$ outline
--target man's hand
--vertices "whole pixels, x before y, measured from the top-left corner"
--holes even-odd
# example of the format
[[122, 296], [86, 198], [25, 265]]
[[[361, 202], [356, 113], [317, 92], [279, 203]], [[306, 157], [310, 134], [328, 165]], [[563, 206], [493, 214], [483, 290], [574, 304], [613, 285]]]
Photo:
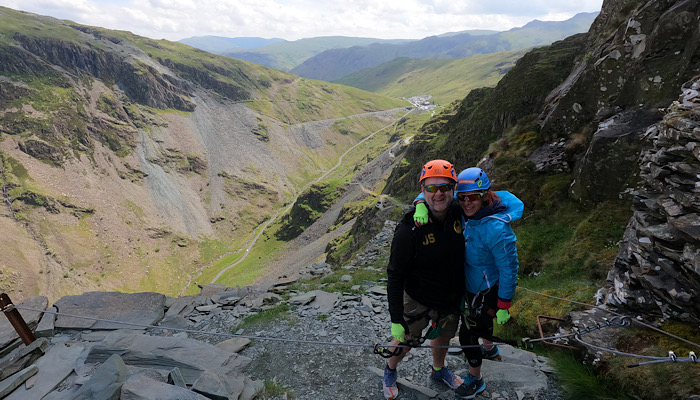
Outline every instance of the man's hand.
[[429, 220], [428, 209], [425, 203], [420, 203], [416, 204], [415, 208], [414, 217], [414, 222], [416, 226], [421, 226], [427, 224]]
[[508, 310], [504, 309], [499, 309], [496, 313], [497, 324], [502, 325], [506, 323], [510, 318], [510, 315]]
[[391, 326], [391, 333], [394, 338], [400, 342], [404, 342], [405, 336], [405, 329], [403, 325], [398, 323], [392, 323]]

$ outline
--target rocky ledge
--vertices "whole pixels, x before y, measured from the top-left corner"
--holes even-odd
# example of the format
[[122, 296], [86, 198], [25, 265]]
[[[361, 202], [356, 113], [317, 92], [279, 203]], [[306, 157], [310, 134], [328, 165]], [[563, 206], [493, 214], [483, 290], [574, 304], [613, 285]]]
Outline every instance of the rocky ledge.
[[[285, 399], [290, 396], [301, 399], [382, 399], [381, 381], [385, 360], [373, 353], [373, 344], [386, 344], [389, 340], [389, 321], [384, 282], [365, 281], [352, 287], [352, 293], [290, 290], [290, 285], [298, 278], [288, 278], [270, 284], [233, 288], [216, 285], [203, 285], [199, 295], [173, 298], [156, 293], [92, 292], [60, 298], [50, 309], [46, 297], [39, 296], [26, 300], [17, 307], [38, 339], [28, 346], [24, 345], [5, 317], [0, 319], [0, 398], [57, 400], [68, 399], [250, 399], [254, 398]], [[549, 375], [551, 369], [544, 358], [528, 352], [502, 346], [502, 361], [485, 361], [483, 371], [488, 389], [479, 397], [494, 399], [562, 399], [558, 388]], [[428, 349], [415, 349], [399, 366], [399, 388], [404, 400], [437, 398], [452, 399], [454, 394], [447, 386], [429, 380], [431, 358]], [[389, 220], [384, 229], [348, 269], [373, 269], [370, 264], [385, 251], [394, 226]], [[253, 324], [232, 333], [244, 318], [284, 303], [289, 310], [282, 318]], [[307, 275], [341, 274], [340, 280], [351, 279], [342, 270], [333, 272], [328, 264], [316, 263], [306, 271]], [[457, 354], [449, 354], [447, 363], [458, 373], [466, 373], [466, 362]]]

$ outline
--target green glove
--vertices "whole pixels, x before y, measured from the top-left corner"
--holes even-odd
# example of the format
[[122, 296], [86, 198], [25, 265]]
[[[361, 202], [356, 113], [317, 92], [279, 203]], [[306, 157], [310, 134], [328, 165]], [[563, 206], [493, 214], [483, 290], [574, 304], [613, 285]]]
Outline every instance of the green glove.
[[423, 224], [427, 224], [429, 220], [428, 213], [428, 209], [425, 203], [419, 203], [415, 205], [414, 220], [416, 223]]
[[405, 336], [405, 329], [403, 325], [398, 323], [392, 323], [391, 326], [391, 333], [394, 338], [400, 342], [404, 342]]
[[502, 325], [506, 323], [510, 318], [510, 315], [508, 310], [504, 309], [500, 309], [496, 312], [497, 324]]

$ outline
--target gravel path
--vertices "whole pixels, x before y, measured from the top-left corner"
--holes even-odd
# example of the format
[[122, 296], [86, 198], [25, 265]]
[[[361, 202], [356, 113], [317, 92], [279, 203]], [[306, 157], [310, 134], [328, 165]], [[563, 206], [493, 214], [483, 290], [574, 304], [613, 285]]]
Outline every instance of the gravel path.
[[[254, 360], [245, 372], [253, 379], [274, 380], [298, 399], [383, 399], [380, 376], [372, 370], [384, 371], [385, 360], [372, 352], [372, 344], [385, 344], [390, 342], [388, 310], [385, 294], [371, 293], [362, 296], [346, 295], [340, 297], [332, 311], [322, 317], [309, 306], [302, 306], [291, 312], [289, 319], [264, 323], [248, 328], [244, 334], [257, 336], [319, 342], [323, 344], [284, 342], [258, 339], [240, 353]], [[538, 356], [502, 345], [503, 361], [484, 361], [483, 371], [488, 387], [477, 399], [528, 399], [559, 400], [563, 398], [557, 385], [547, 373], [552, 371]], [[445, 385], [430, 380], [431, 357], [429, 349], [414, 349], [398, 367], [399, 376], [413, 384], [437, 391], [435, 399], [454, 399], [454, 392]], [[460, 356], [449, 354], [446, 360], [453, 370], [462, 375], [466, 374], [467, 364]], [[402, 400], [415, 400], [427, 398], [423, 393], [399, 386]], [[285, 394], [262, 397], [269, 399], [286, 399]], [[532, 358], [539, 361], [532, 366]], [[531, 381], [530, 374], [538, 378]]]
[[[323, 305], [293, 305], [287, 319], [264, 322], [247, 328], [242, 334], [291, 340], [279, 341], [256, 339], [240, 353], [254, 360], [245, 372], [253, 379], [274, 381], [298, 399], [383, 399], [380, 376], [386, 361], [373, 353], [373, 344], [386, 344], [390, 342], [390, 322], [386, 298], [385, 279], [378, 282], [367, 281], [362, 286], [362, 294], [336, 293], [338, 299], [333, 302], [326, 300], [327, 309], [323, 310]], [[487, 380], [487, 389], [477, 399], [525, 400], [529, 399], [562, 400], [561, 391], [551, 375], [552, 370], [544, 358], [525, 351], [502, 346], [503, 361], [485, 361], [482, 371]], [[399, 377], [413, 384], [435, 391], [435, 399], [454, 399], [454, 393], [445, 384], [433, 382], [429, 379], [432, 358], [428, 349], [414, 349], [399, 366]], [[389, 249], [395, 223], [388, 221], [381, 232], [369, 242], [364, 252], [358, 255], [351, 263], [347, 268], [373, 269], [372, 260], [385, 256]], [[466, 374], [467, 363], [457, 354], [447, 356], [448, 365], [458, 374]], [[415, 400], [428, 398], [422, 392], [400, 387], [400, 399]], [[262, 397], [275, 400], [289, 398], [286, 394]], [[320, 343], [302, 343], [293, 341], [311, 341]], [[334, 273], [342, 274], [343, 270]]]

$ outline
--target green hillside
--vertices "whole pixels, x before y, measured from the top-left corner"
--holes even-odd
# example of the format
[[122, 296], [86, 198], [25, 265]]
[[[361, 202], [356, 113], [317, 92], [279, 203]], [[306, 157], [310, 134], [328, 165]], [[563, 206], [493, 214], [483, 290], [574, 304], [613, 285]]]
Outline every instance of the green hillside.
[[373, 38], [369, 38], [334, 36], [307, 38], [294, 41], [287, 41], [275, 43], [259, 48], [245, 51], [227, 52], [221, 54], [230, 57], [257, 63], [273, 68], [288, 71], [297, 66], [307, 59], [329, 49], [348, 48], [355, 46], [365, 46], [374, 43], [395, 44], [405, 42], [409, 40], [385, 40]]
[[404, 58], [399, 58], [374, 68], [365, 69], [354, 73], [338, 81], [342, 84], [395, 97], [407, 97], [423, 94], [431, 94], [435, 102], [443, 105], [462, 98], [474, 88], [495, 86], [504, 74], [512, 68], [520, 57], [525, 54], [527, 50], [494, 53], [459, 59], [427, 60], [419, 60]]

